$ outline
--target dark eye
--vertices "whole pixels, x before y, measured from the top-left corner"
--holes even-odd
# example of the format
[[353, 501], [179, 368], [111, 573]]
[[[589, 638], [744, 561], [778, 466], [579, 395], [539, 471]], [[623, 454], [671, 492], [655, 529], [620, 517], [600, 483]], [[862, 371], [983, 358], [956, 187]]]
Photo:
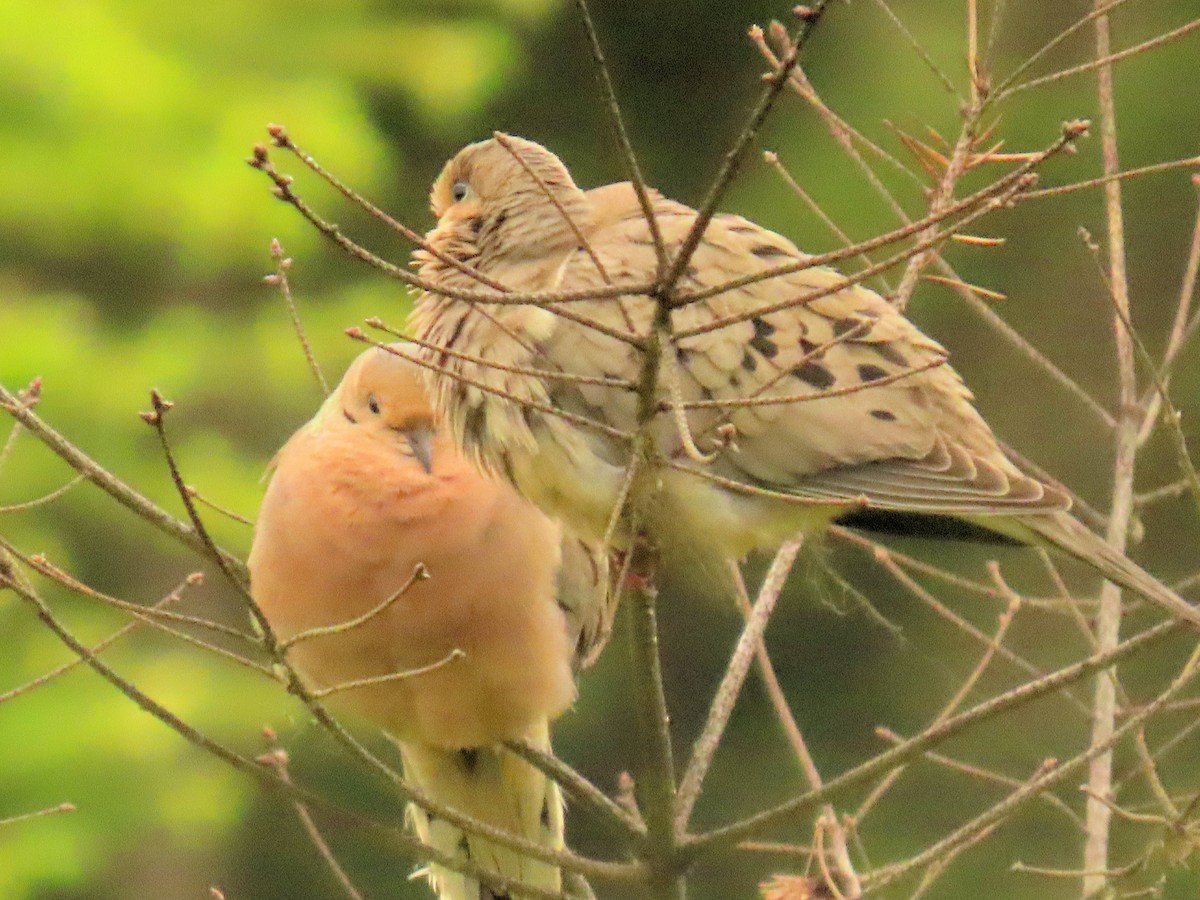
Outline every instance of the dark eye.
[[369, 395], [367, 402], [368, 407], [371, 412], [376, 415], [380, 414], [380, 407], [378, 402], [374, 395]]
[[470, 192], [470, 187], [465, 181], [458, 181], [453, 184], [451, 192], [454, 202], [460, 202], [466, 198]]

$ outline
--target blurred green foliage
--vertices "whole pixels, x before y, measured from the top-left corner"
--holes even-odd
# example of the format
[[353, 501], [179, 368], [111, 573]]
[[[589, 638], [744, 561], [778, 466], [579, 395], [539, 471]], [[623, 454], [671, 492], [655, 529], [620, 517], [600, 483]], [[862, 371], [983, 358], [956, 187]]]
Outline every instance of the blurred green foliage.
[[[233, 1], [167, 6], [142, 0], [42, 3], [8, 0], [0, 5], [0, 382], [13, 389], [43, 377], [42, 415], [115, 473], [179, 514], [155, 437], [138, 418], [152, 386], [179, 404], [167, 420], [186, 479], [210, 499], [252, 517], [267, 459], [320, 402], [276, 290], [260, 283], [274, 236], [296, 260], [291, 279], [317, 356], [333, 379], [358, 349], [341, 331], [373, 314], [399, 324], [408, 305], [402, 288], [333, 250], [241, 162], [274, 120], [332, 170], [419, 230], [428, 226], [426, 187], [450, 152], [498, 128], [553, 146], [585, 186], [624, 177], [578, 22], [568, 4], [547, 0]], [[218, 884], [235, 900], [336, 896], [336, 890], [286, 806], [156, 722], [90, 673], [76, 671], [0, 705], [0, 819], [70, 800], [79, 810], [0, 827], [0, 898], [198, 898]], [[820, 766], [832, 773], [881, 749], [873, 726], [915, 732], [961, 681], [977, 650], [860, 561], [839, 551], [830, 557], [905, 633], [899, 641], [823, 576], [801, 577], [770, 629], [772, 652]], [[598, 4], [595, 10], [624, 110], [650, 180], [671, 195], [696, 204], [757, 91], [762, 62], [744, 36], [747, 25], [788, 14], [786, 2]], [[1107, 298], [1075, 230], [1104, 231], [1096, 192], [1000, 211], [985, 229], [1009, 239], [1003, 251], [951, 250], [964, 277], [1010, 294], [997, 311], [1107, 404], [1114, 395]], [[261, 724], [272, 723], [293, 752], [297, 776], [354, 808], [386, 810], [391, 802], [346, 763], [274, 684], [143, 628], [105, 655], [116, 669], [204, 732], [253, 756]], [[921, 289], [912, 315], [949, 346], [999, 433], [1102, 505], [1109, 465], [1108, 434], [942, 289]], [[835, 5], [805, 64], [827, 103], [892, 152], [902, 153], [888, 121], [926, 140], [926, 125], [953, 137], [958, 106], [872, 4]], [[198, 563], [96, 491], [82, 485], [42, 508], [0, 514], [0, 533], [114, 596], [150, 603], [173, 588]], [[1196, 200], [1184, 173], [1130, 182], [1126, 192], [1135, 317], [1151, 347], [1161, 348], [1174, 308]], [[1179, 90], [1200, 69], [1200, 47], [1194, 37], [1122, 64], [1117, 79], [1123, 163], [1130, 166], [1197, 154], [1200, 108]], [[866, 237], [896, 224], [806, 106], [785, 95], [762, 139], [852, 237]], [[802, 786], [759, 688], [749, 686], [697, 817], [711, 825]], [[667, 594], [661, 616], [677, 747], [689, 747], [738, 628], [735, 615]], [[584, 683], [579, 705], [559, 726], [560, 752], [606, 788], [633, 762], [619, 642]], [[868, 825], [877, 853], [901, 857], [956, 826], [989, 792], [965, 778], [948, 797], [942, 773], [916, 772]], [[1095, 115], [1094, 82], [1086, 75], [1016, 96], [995, 128], [1013, 151], [1049, 144], [1063, 119]], [[1051, 698], [946, 749], [996, 763], [1037, 750], [1070, 755], [1077, 733], [1046, 728], [1063, 716], [1063, 701]], [[754, 157], [724, 203], [820, 251], [837, 242]], [[0, 693], [71, 658], [12, 594], [0, 594]], [[427, 896], [378, 835], [327, 823], [334, 848], [370, 897]], [[1012, 2], [997, 40], [996, 71], [1006, 72], [1088, 8], [1087, 3]], [[1050, 897], [1045, 881], [1008, 873], [1005, 831], [982, 853], [967, 856], [937, 894]], [[892, 6], [962, 89], [964, 3], [894, 2]], [[1184, 503], [1147, 508], [1147, 562], [1178, 576], [1196, 568], [1196, 520]], [[34, 499], [68, 482], [71, 472], [25, 435], [0, 465], [0, 506]], [[402, 262], [408, 249], [312, 178], [300, 178], [300, 192], [372, 248]], [[1130, 4], [1113, 23], [1121, 47], [1176, 26], [1196, 10], [1190, 0]], [[693, 896], [719, 899], [792, 861], [752, 860], [703, 868]], [[125, 619], [43, 582], [46, 595], [80, 637], [97, 641]], [[1010, 826], [1013, 848], [1029, 848], [1021, 829], [1047, 829], [1041, 865], [1075, 866], [1075, 839], [1036, 809]], [[242, 623], [236, 598], [213, 574], [185, 591], [184, 610]], [[1098, 171], [1099, 140], [1045, 170], [1051, 184], [1091, 177]], [[1029, 630], [1023, 637], [1045, 666], [1079, 655], [1078, 639]], [[1150, 488], [1176, 477], [1166, 440], [1148, 446], [1139, 482]], [[1092, 35], [1086, 28], [1033, 71], [1042, 73], [1087, 59]], [[1184, 408], [1200, 389], [1195, 348], [1188, 349], [1173, 384]], [[915, 543], [905, 548], [978, 574], [986, 550], [958, 555]], [[209, 523], [221, 543], [244, 553], [250, 529], [212, 514]], [[921, 207], [921, 187], [883, 166], [883, 176], [913, 212]], [[573, 821], [579, 849], [604, 852], [600, 836]], [[1196, 895], [1196, 877], [1174, 871], [1180, 897]], [[962, 609], [986, 632], [997, 610]], [[1018, 677], [1007, 669], [986, 684], [989, 691]], [[1019, 553], [1005, 559], [1023, 587]]]

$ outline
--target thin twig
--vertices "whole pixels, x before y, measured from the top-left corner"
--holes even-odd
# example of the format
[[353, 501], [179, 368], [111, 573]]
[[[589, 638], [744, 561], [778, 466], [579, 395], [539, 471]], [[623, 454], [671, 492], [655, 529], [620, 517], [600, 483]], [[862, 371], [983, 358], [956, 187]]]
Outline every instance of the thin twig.
[[[890, 193], [859, 151], [859, 145], [919, 186], [923, 185], [920, 178], [906, 165], [840, 116], [824, 103], [806, 74], [802, 65], [797, 64], [789, 79], [789, 84], [799, 97], [812, 107], [825, 124], [828, 131], [843, 151], [859, 169], [862, 175], [887, 202], [891, 200]], [[777, 69], [781, 61], [764, 40], [762, 29], [757, 26], [752, 26], [749, 33], [750, 38], [770, 65]], [[892, 205], [900, 218], [904, 218], [902, 209], [897, 205]]]
[[[1014, 94], [1073, 76], [1097, 70], [1104, 71], [1116, 63], [1185, 36], [1200, 27], [1200, 19], [1194, 19], [1184, 25], [1124, 50], [1113, 53], [1107, 52], [1097, 58], [1085, 63], [1014, 85], [997, 93], [996, 100], [1004, 100]], [[1097, 23], [1107, 18], [1105, 14], [1096, 18]], [[1096, 7], [1113, 5], [1097, 3]]]
[[254, 523], [253, 520], [239, 514], [230, 509], [219, 504], [201, 494], [195, 486], [189, 485], [185, 487], [191, 497], [207, 507], [231, 520], [240, 524], [253, 527]]
[[[913, 870], [929, 864], [970, 839], [984, 829], [993, 827], [1022, 805], [1054, 785], [1061, 782], [1098, 757], [1110, 752], [1117, 741], [1138, 727], [1188, 684], [1200, 669], [1200, 644], [1196, 648], [1170, 686], [1139, 714], [1112, 731], [1102, 743], [1093, 743], [1084, 751], [1066, 762], [1048, 768], [1046, 772], [1028, 782], [1001, 802], [992, 806], [976, 818], [908, 860], [891, 865], [872, 873], [868, 880], [873, 889], [892, 882]], [[1093, 879], [1103, 881], [1102, 877], [1085, 877], [1085, 883]]]
[[[1200, 208], [1198, 208], [1190, 248], [1171, 330], [1161, 364], [1158, 370], [1164, 387], [1169, 382], [1171, 369], [1179, 352], [1185, 344], [1190, 310], [1200, 272]], [[1144, 444], [1152, 431], [1163, 401], [1162, 392], [1158, 390], [1144, 401], [1145, 413], [1139, 432], [1139, 444]], [[1193, 183], [1200, 186], [1200, 176], [1193, 175]]]
[[[1022, 782], [1018, 779], [935, 752], [923, 754], [923, 758], [951, 770], [981, 781], [998, 784], [1010, 788], [1019, 788]], [[1080, 815], [1054, 793], [1048, 792], [1042, 795], [1042, 799], [1063, 814], [1082, 833], [1084, 829], [1084, 821]], [[875, 731], [877, 735], [893, 744], [901, 744], [906, 739], [887, 727], [877, 727]]]
[[138, 621], [208, 653], [218, 656], [273, 680], [278, 680], [272, 669], [257, 661], [164, 623], [172, 621], [195, 626], [236, 638], [257, 648], [261, 645], [259, 640], [236, 629], [210, 620], [140, 605], [103, 594], [84, 584], [38, 555], [26, 556], [0, 536], [0, 547], [34, 570], [79, 594], [124, 611]]
[[[1119, 397], [1112, 496], [1106, 539], [1117, 553], [1124, 553], [1133, 509], [1133, 482], [1137, 456], [1138, 411], [1135, 406], [1138, 394], [1132, 334], [1119, 326], [1115, 331]], [[1085, 870], [1100, 871], [1108, 867], [1111, 810], [1093, 797], [1107, 795], [1111, 789], [1113, 758], [1111, 751], [1098, 752], [1090, 758], [1087, 784], [1093, 795], [1088, 798], [1086, 813], [1086, 839], [1082, 863]], [[1088, 68], [1098, 68], [1098, 95], [1104, 173], [1109, 176], [1120, 171], [1114, 99], [1109, 19], [1106, 13], [1095, 18], [1096, 64]], [[1117, 316], [1128, 321], [1130, 306], [1120, 182], [1115, 180], [1104, 185], [1108, 245], [1109, 283]], [[1090, 746], [1109, 746], [1115, 732], [1116, 704], [1116, 674], [1105, 672], [1096, 680]], [[1122, 616], [1120, 587], [1108, 581], [1102, 586], [1095, 628], [1098, 649], [1103, 653], [1119, 643]], [[1101, 877], [1085, 876], [1082, 888], [1084, 895], [1100, 890], [1106, 881]], [[1094, 0], [1094, 9], [1104, 5], [1103, 0]]]
[[51, 427], [0, 384], [0, 408], [7, 412], [52, 451], [79, 473], [122, 505], [169, 536], [213, 561], [219, 560], [245, 581], [248, 577], [244, 563], [234, 555], [222, 549], [218, 549], [216, 558], [211, 556], [208, 544], [191, 528], [162, 509], [106, 470]]
[[731, 846], [776, 824], [787, 821], [851, 787], [859, 785], [900, 764], [906, 763], [978, 722], [990, 720], [1004, 712], [1021, 707], [1036, 699], [1062, 690], [1066, 686], [1112, 666], [1117, 662], [1184, 631], [1185, 624], [1166, 620], [1126, 640], [1109, 652], [1098, 654], [1064, 667], [981, 703], [935, 727], [924, 731], [898, 747], [880, 754], [830, 780], [819, 790], [811, 791], [737, 822], [687, 839], [680, 850], [688, 860], [720, 846]]
[[[298, 799], [293, 799], [292, 804], [304, 831], [333, 876], [350, 900], [364, 900], [339, 862], [318, 828], [308, 807]], [[288, 754], [280, 747], [274, 747], [272, 751], [259, 757], [259, 761], [274, 768], [282, 781], [291, 785], [292, 781], [288, 767]]]
[[[24, 388], [17, 391], [14, 400], [14, 406], [28, 412], [32, 410], [40, 400], [42, 388], [42, 381], [41, 377], [36, 377]], [[3, 445], [0, 449], [0, 472], [6, 463], [12, 454], [18, 439], [23, 430], [21, 422], [18, 418], [13, 424]]]
[[288, 310], [293, 329], [301, 346], [305, 358], [323, 396], [328, 396], [330, 392], [328, 384], [314, 355], [291, 291], [287, 273], [292, 264], [292, 260], [284, 255], [284, 251], [278, 239], [273, 239], [270, 246], [270, 254], [276, 263], [276, 272], [265, 277], [263, 281], [278, 287]]
[[[275, 123], [266, 127], [275, 146], [289, 151], [314, 173], [353, 203], [416, 246], [433, 256], [443, 263], [461, 272], [481, 284], [503, 291], [507, 289], [504, 285], [462, 261], [442, 251], [430, 243], [421, 235], [397, 220], [355, 191], [319, 164], [313, 156], [295, 144], [284, 127]], [[252, 167], [259, 168], [255, 163], [258, 158], [257, 150], [250, 163]]]
[[[513, 158], [538, 188], [542, 194], [550, 203], [571, 232], [579, 246], [583, 248], [603, 281], [607, 284], [613, 283], [606, 269], [577, 222], [545, 181], [530, 165], [513, 144], [509, 136], [501, 132], [495, 131], [493, 137]], [[630, 317], [625, 313], [626, 327], [633, 332], [634, 326]]]
[[[998, 626], [994, 635], [989, 639], [979, 660], [955, 692], [933, 719], [928, 727], [932, 728], [946, 721], [961, 705], [987, 669], [996, 654], [1004, 645], [1003, 640], [1021, 603], [1021, 597], [1010, 591], [999, 576], [998, 567], [990, 566], [996, 582], [1010, 597], [1008, 605], [998, 618]], [[902, 775], [906, 767], [898, 767], [887, 774], [859, 806], [854, 815], [855, 821], [861, 822], [878, 801]]]
[[1058, 186], [1027, 191], [1022, 196], [1022, 200], [1036, 200], [1053, 198], [1080, 191], [1102, 186], [1117, 180], [1127, 180], [1153, 174], [1190, 168], [1200, 167], [1200, 156], [1193, 156], [1124, 170]]
[[[1065, 123], [1061, 136], [1045, 149], [1035, 154], [1028, 161], [963, 199], [945, 205], [918, 220], [905, 222], [902, 226], [850, 247], [815, 255], [804, 255], [801, 259], [760, 270], [701, 290], [681, 293], [674, 305], [683, 306], [753, 284], [814, 268], [831, 265], [844, 259], [897, 243], [915, 235], [932, 233], [933, 227], [959, 215], [964, 216], [960, 221], [937, 233], [936, 239], [926, 238], [907, 251], [896, 255], [881, 269], [880, 264], [868, 267], [867, 272], [880, 271], [944, 241], [947, 235], [956, 233], [988, 212], [1006, 204], [1034, 185], [1034, 170], [1048, 159], [1070, 146], [1086, 133], [1087, 123], [1080, 121]], [[863, 280], [861, 272], [855, 282]]]
[[[810, 787], [818, 787], [823, 783], [818, 769], [789, 706], [764, 641], [760, 641], [755, 653], [757, 669], [766, 689], [777, 719]], [[752, 605], [749, 599], [740, 566], [731, 562], [729, 567], [735, 584], [735, 599], [744, 619], [748, 620], [752, 613]]]
[[797, 404], [810, 401], [850, 395], [874, 388], [894, 383], [901, 380], [945, 365], [948, 360], [944, 357], [938, 357], [926, 363], [873, 379], [838, 388], [830, 388], [810, 393], [802, 393], [777, 396], [758, 396], [733, 399], [722, 399], [683, 401], [677, 405], [684, 410], [697, 409], [713, 409], [734, 410], [749, 407]]
[[[990, 212], [992, 208], [1001, 206], [1031, 184], [1034, 176], [1027, 174], [1015, 184], [980, 208], [969, 213], [957, 222], [932, 232], [931, 236], [912, 245], [851, 276], [843, 276], [824, 287], [776, 302], [720, 317], [704, 324], [676, 331], [674, 337], [678, 340], [722, 329], [750, 319], [801, 306], [842, 291], [946, 241], [955, 232]], [[722, 292], [777, 276], [771, 273], [783, 274], [813, 266], [811, 257], [800, 263], [784, 266], [736, 279], [714, 288], [681, 296], [678, 305], [688, 304]]]
[[627, 131], [598, 35], [586, 0], [576, 0], [576, 6], [585, 30], [606, 106], [621, 150], [623, 159], [654, 245], [656, 257], [656, 281], [661, 280], [668, 264], [666, 250], [647, 186]]
[[[78, 473], [76, 476], [60, 487], [36, 499], [15, 504], [0, 506], [0, 514], [19, 512], [27, 511], [50, 503], [66, 494], [72, 488], [79, 484], [85, 477]], [[14, 422], [14, 433], [19, 426]]]
[[[1127, 312], [1116, 305], [1115, 296], [1109, 295], [1114, 302], [1115, 315], [1120, 325], [1120, 330], [1126, 334], [1136, 354], [1150, 373], [1156, 399], [1161, 404], [1168, 429], [1174, 440], [1177, 461], [1183, 474], [1183, 479], [1196, 506], [1200, 510], [1200, 475], [1193, 464], [1181, 423], [1181, 414], [1172, 404], [1164, 377], [1155, 368], [1155, 363], [1129, 318]], [[1130, 499], [1131, 506], [1136, 503], [1136, 495]], [[1136, 418], [1137, 409], [1129, 414]]]
[[890, 7], [886, 0], [876, 0], [876, 4], [880, 7], [896, 30], [951, 96], [955, 98], [960, 106], [965, 102], [954, 84]]
[[[16, 697], [29, 692], [74, 669], [83, 663], [83, 657], [75, 656], [66, 662], [25, 683], [0, 694], [0, 705]], [[137, 628], [142, 623], [136, 619], [125, 624], [109, 635], [91, 646], [89, 651], [94, 655], [100, 654], [113, 644]], [[162, 606], [175, 602], [180, 596], [185, 586], [195, 583], [190, 577], [148, 609], [160, 610]], [[9, 546], [3, 545], [6, 552]]]
[[[802, 201], [808, 208], [833, 234], [844, 247], [855, 247], [856, 243], [825, 211], [804, 189], [783, 164], [775, 151], [764, 151], [763, 156], [764, 160]], [[883, 295], [889, 294], [894, 290], [882, 273], [879, 277]], [[863, 266], [873, 265], [869, 255], [860, 251], [856, 257]]]
[[311, 690], [311, 695], [317, 699], [323, 699], [329, 696], [347, 691], [410, 679], [445, 667], [466, 656], [466, 652], [459, 648], [453, 648], [440, 659], [425, 665], [403, 670], [341, 682], [321, 688]]
[[0, 819], [0, 827], [9, 826], [34, 819], [65, 812], [74, 812], [77, 808], [74, 804], [67, 802], [53, 806]]
[[646, 833], [645, 825], [633, 816], [619, 804], [611, 799], [591, 782], [555, 756], [524, 742], [508, 741], [505, 746], [559, 784], [571, 799], [584, 804], [597, 813], [601, 821], [624, 838], [644, 839]]
[[[369, 317], [363, 321], [369, 327], [383, 331], [401, 340], [444, 355], [497, 371], [547, 380], [576, 384], [594, 385], [636, 392], [638, 385], [631, 380], [609, 375], [594, 376], [507, 364], [464, 352], [426, 340], [390, 326], [377, 317]], [[352, 339], [364, 340], [360, 333], [347, 333]], [[396, 355], [400, 355], [394, 350], [383, 345], [375, 344]]]
[[1112, 0], [1112, 2], [1101, 4], [1066, 28], [1036, 51], [1024, 59], [1005, 80], [998, 85], [993, 92], [991, 102], [996, 103], [1017, 80], [1022, 75], [1057, 46], [1098, 17], [1124, 4], [1128, 0]]
[[289, 638], [279, 642], [279, 648], [285, 652], [301, 642], [315, 638], [339, 634], [358, 628], [380, 614], [393, 604], [419, 581], [429, 580], [430, 575], [424, 563], [418, 562], [409, 577], [401, 587], [386, 597], [378, 604], [355, 617], [332, 625], [313, 627], [299, 632]]
[[[633, 434], [587, 417], [566, 411], [552, 405], [517, 396], [511, 392], [479, 380], [470, 378], [457, 371], [448, 369], [420, 356], [404, 356], [417, 365], [451, 378], [486, 393], [501, 397], [509, 401], [534, 410], [558, 417], [571, 424], [593, 429], [610, 437], [625, 441], [632, 441]], [[382, 342], [371, 338], [355, 326], [345, 330], [346, 335], [353, 339], [379, 348], [396, 355], [402, 355]], [[440, 350], [439, 345], [430, 345]]]
[[[936, 614], [985, 647], [991, 646], [991, 638], [943, 603], [918, 583], [898, 565], [897, 560], [902, 560], [911, 568], [916, 561], [852, 534], [845, 529], [835, 526], [834, 534], [860, 542], [873, 548], [874, 560], [891, 574], [897, 581], [932, 610]], [[996, 650], [1006, 659], [1028, 674], [1036, 678], [1044, 676], [1042, 670], [1002, 643]], [[1088, 713], [1088, 707], [1067, 690], [1062, 695], [1084, 713]]]
[[750, 114], [746, 123], [724, 158], [721, 166], [704, 200], [700, 206], [695, 220], [659, 285], [659, 290], [669, 291], [683, 274], [711, 221], [726, 190], [739, 170], [745, 154], [788, 81], [790, 73], [798, 63], [801, 50], [819, 22], [830, 0], [819, 0], [806, 9], [801, 23], [791, 41], [791, 47], [776, 71], [767, 78], [767, 84]]
[[675, 829], [678, 835], [684, 835], [707, 773], [757, 650], [762, 644], [762, 636], [803, 540], [796, 538], [784, 543], [776, 554], [757, 597], [753, 610], [748, 618], [711, 704], [707, 720], [694, 746], [691, 759], [680, 784], [676, 800]]
[[[158, 608], [163, 601], [148, 606], [128, 601], [103, 593], [80, 581], [70, 573], [50, 562], [44, 554], [25, 554], [1, 536], [0, 545], [29, 568], [82, 596], [123, 611], [133, 613], [146, 619], [169, 621], [197, 627], [260, 647], [260, 641], [254, 636], [236, 627], [204, 618]], [[200, 584], [203, 580], [203, 573], [197, 572], [187, 576], [186, 584]]]

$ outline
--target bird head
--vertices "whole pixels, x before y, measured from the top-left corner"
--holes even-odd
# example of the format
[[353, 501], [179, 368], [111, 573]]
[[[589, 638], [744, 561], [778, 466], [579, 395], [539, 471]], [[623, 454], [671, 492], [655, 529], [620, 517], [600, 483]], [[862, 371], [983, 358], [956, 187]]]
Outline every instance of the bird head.
[[570, 247], [578, 241], [567, 220], [568, 215], [580, 228], [586, 224], [587, 199], [557, 156], [533, 141], [497, 133], [494, 138], [466, 146], [446, 164], [433, 186], [430, 199], [432, 210], [439, 223], [427, 238], [437, 249], [477, 266], [502, 253], [506, 259], [543, 255], [559, 246]]
[[341, 417], [348, 427], [365, 429], [384, 441], [398, 441], [400, 452], [415, 459], [427, 474], [432, 471], [433, 438], [435, 431], [434, 414], [420, 376], [420, 369], [408, 356], [414, 351], [410, 344], [398, 343], [383, 347], [374, 347], [361, 354], [348, 369], [341, 383], [327, 402], [326, 415]]

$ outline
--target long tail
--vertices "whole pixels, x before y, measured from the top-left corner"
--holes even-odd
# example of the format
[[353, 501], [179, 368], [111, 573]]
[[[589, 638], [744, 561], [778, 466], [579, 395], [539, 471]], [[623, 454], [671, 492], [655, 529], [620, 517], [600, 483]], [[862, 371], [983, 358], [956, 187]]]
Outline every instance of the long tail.
[[[532, 766], [501, 746], [448, 750], [427, 745], [401, 743], [406, 777], [433, 798], [474, 818], [556, 850], [563, 847], [564, 822], [562, 797], [557, 785]], [[494, 873], [526, 884], [555, 891], [562, 889], [560, 869], [465, 831], [445, 820], [433, 817], [412, 804], [408, 810], [409, 822], [421, 839], [444, 853], [466, 859]], [[499, 894], [469, 876], [432, 864], [424, 872], [440, 900], [516, 900], [524, 895], [518, 890]], [[542, 722], [525, 737], [530, 744], [548, 752], [550, 748], [548, 722]]]
[[1033, 515], [1022, 517], [1020, 522], [1042, 539], [1098, 571], [1108, 580], [1156, 604], [1172, 615], [1200, 627], [1200, 608], [1185, 600], [1110, 546], [1066, 512], [1048, 515]]

